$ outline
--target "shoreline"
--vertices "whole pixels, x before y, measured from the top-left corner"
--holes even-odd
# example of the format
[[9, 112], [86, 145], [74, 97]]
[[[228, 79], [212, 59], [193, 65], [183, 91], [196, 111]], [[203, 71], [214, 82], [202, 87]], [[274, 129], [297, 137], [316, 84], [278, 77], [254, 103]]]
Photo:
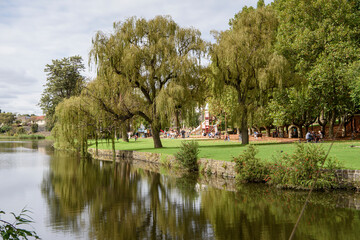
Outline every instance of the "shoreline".
[[[116, 156], [115, 160], [120, 161], [126, 159], [130, 161], [134, 160], [138, 161], [142, 161], [162, 165], [171, 165], [175, 163], [175, 159], [173, 155], [168, 155], [159, 153], [141, 152], [130, 150], [115, 150]], [[200, 172], [203, 172], [208, 175], [213, 175], [218, 177], [227, 178], [235, 178], [237, 174], [235, 170], [235, 162], [226, 161], [203, 158], [199, 158], [198, 161]], [[342, 169], [336, 170], [336, 175], [342, 180], [340, 181], [350, 183], [356, 186], [360, 186], [360, 170]], [[92, 158], [99, 160], [109, 161], [113, 161], [113, 154], [111, 150], [98, 149], [98, 155], [95, 155], [96, 150], [93, 148], [89, 148], [88, 151]]]

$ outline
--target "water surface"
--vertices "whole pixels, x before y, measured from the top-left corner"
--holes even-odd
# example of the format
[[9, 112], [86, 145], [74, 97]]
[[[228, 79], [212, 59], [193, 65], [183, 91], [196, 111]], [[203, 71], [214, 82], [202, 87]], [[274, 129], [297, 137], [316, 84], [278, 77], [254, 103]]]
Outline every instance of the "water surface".
[[[81, 160], [77, 155], [61, 152], [54, 152], [49, 144], [43, 141], [11, 142], [0, 142], [0, 210], [18, 213], [25, 206], [33, 211], [34, 229], [44, 239], [288, 239], [306, 196], [307, 192], [282, 191], [262, 185], [242, 185], [235, 188], [234, 183], [220, 179], [176, 174], [172, 176], [164, 169], [138, 162], [131, 164], [125, 162], [115, 165], [103, 162]], [[360, 234], [360, 211], [360, 199], [357, 193], [337, 192], [335, 193], [315, 193], [296, 232], [295, 239], [357, 239]]]

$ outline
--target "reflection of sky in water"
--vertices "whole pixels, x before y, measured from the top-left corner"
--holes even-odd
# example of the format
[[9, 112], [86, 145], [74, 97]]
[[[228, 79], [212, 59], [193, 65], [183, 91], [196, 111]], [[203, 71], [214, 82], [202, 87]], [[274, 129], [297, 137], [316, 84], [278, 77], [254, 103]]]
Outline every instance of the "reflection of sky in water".
[[[32, 212], [29, 214], [33, 219], [35, 223], [32, 225], [40, 236], [44, 239], [50, 239], [54, 240], [59, 239], [75, 239], [72, 237], [69, 238], [69, 233], [65, 233], [59, 232], [51, 234], [51, 237], [46, 234], [49, 232], [48, 223], [43, 216], [47, 216], [47, 205], [42, 196], [41, 191], [41, 184], [43, 177], [49, 170], [48, 164], [50, 159], [50, 156], [33, 149], [31, 142], [22, 142], [8, 141], [5, 143], [0, 141], [0, 209], [6, 212], [6, 215], [2, 215], [2, 219], [14, 221], [13, 220], [8, 213], [13, 212], [18, 215], [24, 207]], [[1, 148], [5, 145], [6, 147], [8, 144], [15, 145], [25, 145], [12, 148], [7, 147]], [[35, 230], [28, 227], [25, 227], [31, 230]], [[23, 147], [28, 145], [29, 148]]]
[[[287, 191], [269, 193], [259, 185], [244, 185], [239, 192], [231, 192], [204, 185], [188, 176], [177, 178], [173, 176], [162, 175], [125, 164], [119, 164], [119, 168], [112, 168], [112, 163], [89, 162], [57, 152], [53, 154], [45, 147], [36, 143], [27, 142], [0, 144], [0, 209], [8, 213], [12, 211], [18, 214], [24, 206], [33, 212], [31, 215], [36, 223], [33, 225], [37, 233], [44, 239], [56, 240], [73, 239], [102, 239], [103, 234], [117, 234], [135, 232], [143, 234], [141, 239], [147, 239], [151, 231], [156, 229], [157, 234], [164, 234], [174, 239], [181, 239], [185, 236], [198, 239], [287, 239], [300, 208], [305, 194]], [[331, 239], [349, 239], [360, 234], [360, 231], [350, 225], [360, 225], [360, 216], [359, 211], [340, 209], [333, 207], [340, 202], [337, 194], [332, 194], [327, 197], [322, 193], [313, 193], [314, 204], [309, 204], [303, 220], [304, 224], [299, 229], [299, 239], [326, 239], [334, 234], [340, 234]], [[141, 225], [135, 224], [148, 220], [146, 216], [152, 217], [142, 230], [133, 230]], [[338, 221], [331, 221], [336, 214]], [[320, 235], [318, 228], [323, 230]], [[118, 177], [114, 177], [115, 170]], [[13, 148], [6, 144], [12, 144]]]

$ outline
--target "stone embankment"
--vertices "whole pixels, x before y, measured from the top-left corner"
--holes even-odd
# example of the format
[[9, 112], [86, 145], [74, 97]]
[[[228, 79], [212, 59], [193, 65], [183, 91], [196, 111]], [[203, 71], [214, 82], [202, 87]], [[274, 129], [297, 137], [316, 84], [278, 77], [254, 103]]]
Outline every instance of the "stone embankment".
[[[198, 162], [200, 169], [208, 175], [214, 175], [219, 176], [223, 178], [235, 178], [236, 174], [235, 169], [235, 163], [233, 162], [216, 160], [210, 159], [200, 158]], [[139, 152], [135, 151], [123, 150], [116, 150], [116, 160], [131, 159], [143, 161], [156, 164], [168, 164], [172, 165], [175, 160], [173, 156], [169, 155], [163, 155], [159, 153]], [[348, 182], [352, 183], [360, 189], [360, 170], [337, 170], [338, 177], [341, 181]], [[95, 149], [89, 149], [89, 153], [96, 159], [105, 160], [112, 160], [112, 150], [98, 150], [98, 155], [95, 154]]]
[[[236, 174], [235, 169], [235, 162], [222, 161], [210, 159], [200, 158], [198, 162], [200, 169], [209, 175], [213, 175], [220, 176], [224, 178], [235, 178]], [[175, 161], [174, 157], [170, 155], [164, 155], [157, 153], [142, 152], [123, 150], [116, 150], [116, 160], [127, 159], [131, 159], [145, 161], [150, 163], [161, 164], [173, 164]], [[113, 155], [111, 150], [98, 150], [98, 155], [95, 154], [95, 149], [89, 149], [89, 153], [93, 156], [93, 158], [104, 160], [112, 160]]]

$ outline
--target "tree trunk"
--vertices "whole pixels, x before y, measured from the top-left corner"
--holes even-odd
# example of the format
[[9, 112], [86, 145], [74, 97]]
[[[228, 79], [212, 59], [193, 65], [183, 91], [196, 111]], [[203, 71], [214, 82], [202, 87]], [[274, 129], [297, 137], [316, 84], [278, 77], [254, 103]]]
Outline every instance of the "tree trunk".
[[347, 124], [345, 123], [343, 123], [342, 126], [342, 137], [346, 137], [347, 135], [346, 131], [347, 129], [346, 128]]
[[250, 128], [249, 130], [249, 134], [252, 135], [253, 133], [253, 128]]
[[334, 138], [334, 126], [336, 118], [335, 113], [335, 111], [333, 111], [332, 110], [331, 115], [329, 123], [329, 138]]
[[116, 159], [116, 155], [115, 144], [115, 133], [111, 140], [112, 142], [112, 151], [113, 163], [115, 163]]
[[95, 155], [98, 156], [98, 136], [99, 135], [95, 134], [95, 140], [96, 150]]
[[282, 127], [279, 127], [279, 137], [284, 138], [284, 126], [280, 126]]
[[296, 126], [298, 131], [298, 138], [303, 138], [302, 126], [300, 125], [301, 126]]
[[266, 137], [271, 137], [271, 128], [267, 126], [265, 127], [266, 131]]
[[242, 144], [244, 145], [249, 144], [248, 125], [247, 127], [247, 110], [245, 106], [242, 116], [241, 123], [241, 128]]
[[122, 136], [122, 140], [125, 142], [129, 142], [127, 131], [127, 127], [126, 123], [123, 123], [121, 126]]
[[[326, 125], [322, 125], [324, 126], [321, 126], [321, 132], [325, 135]], [[324, 136], [324, 137], [325, 137], [326, 136]]]
[[179, 111], [177, 108], [175, 111], [175, 124], [176, 130], [179, 134], [180, 132], [180, 127], [179, 124], [180, 126], [179, 115]]
[[161, 142], [160, 135], [160, 126], [155, 126], [151, 125], [152, 135], [153, 140], [154, 144], [154, 148], [161, 148], [163, 147]]
[[225, 139], [227, 136], [227, 117], [226, 119], [227, 116], [225, 111]]
[[305, 127], [305, 132], [306, 134], [309, 130], [309, 126], [307, 125], [303, 126]]

